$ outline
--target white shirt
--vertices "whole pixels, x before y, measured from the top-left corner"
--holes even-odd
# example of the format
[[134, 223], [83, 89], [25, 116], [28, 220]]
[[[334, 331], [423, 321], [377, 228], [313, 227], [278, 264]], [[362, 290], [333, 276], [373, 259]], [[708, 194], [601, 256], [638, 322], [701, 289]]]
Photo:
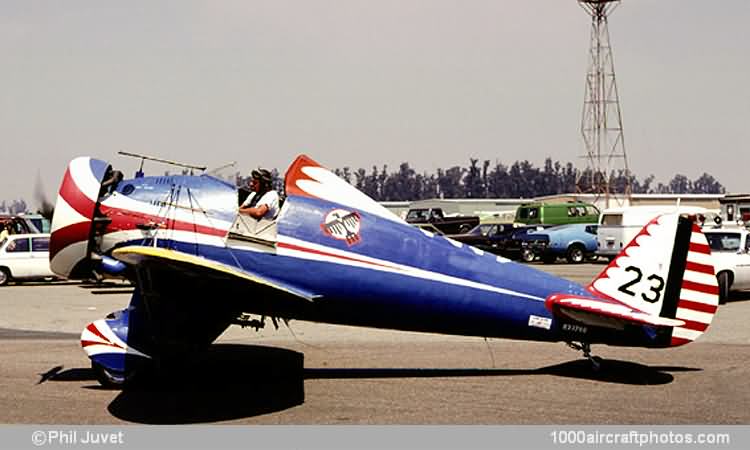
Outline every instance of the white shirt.
[[[255, 205], [255, 207], [262, 205], [266, 205], [269, 209], [262, 218], [264, 219], [273, 220], [277, 216], [279, 209], [279, 198], [278, 193], [274, 190], [270, 190], [265, 193], [258, 201]], [[252, 191], [241, 206], [241, 208], [248, 207], [257, 193]]]

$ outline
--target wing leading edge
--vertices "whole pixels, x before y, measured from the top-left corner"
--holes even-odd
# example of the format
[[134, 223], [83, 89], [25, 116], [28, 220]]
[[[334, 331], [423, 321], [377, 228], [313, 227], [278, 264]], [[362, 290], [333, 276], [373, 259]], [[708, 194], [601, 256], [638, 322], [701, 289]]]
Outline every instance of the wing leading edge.
[[141, 246], [127, 246], [113, 251], [112, 256], [120, 261], [137, 266], [146, 263], [166, 263], [165, 266], [170, 267], [174, 270], [188, 272], [200, 276], [210, 276], [215, 278], [246, 282], [256, 286], [268, 288], [311, 302], [321, 296], [315, 294], [288, 284], [254, 272], [245, 268], [242, 269], [198, 256], [164, 248]]

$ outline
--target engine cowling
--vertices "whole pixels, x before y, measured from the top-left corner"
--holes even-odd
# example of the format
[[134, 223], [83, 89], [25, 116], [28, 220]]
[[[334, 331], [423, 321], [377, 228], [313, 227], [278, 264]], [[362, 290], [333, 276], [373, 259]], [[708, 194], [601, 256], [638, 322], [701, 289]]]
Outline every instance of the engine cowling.
[[113, 173], [111, 167], [107, 162], [87, 157], [79, 157], [70, 162], [59, 189], [51, 226], [50, 251], [50, 266], [53, 272], [62, 277], [71, 279], [91, 277], [92, 262], [91, 257], [94, 245], [95, 221], [99, 199], [108, 177]]

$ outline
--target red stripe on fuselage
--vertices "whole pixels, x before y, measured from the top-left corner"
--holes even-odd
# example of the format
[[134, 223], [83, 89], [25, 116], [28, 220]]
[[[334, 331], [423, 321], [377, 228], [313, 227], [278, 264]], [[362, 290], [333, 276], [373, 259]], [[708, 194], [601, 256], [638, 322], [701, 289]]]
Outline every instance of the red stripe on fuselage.
[[193, 222], [180, 221], [136, 211], [100, 205], [100, 211], [113, 221], [107, 226], [106, 233], [135, 230], [139, 224], [157, 224], [159, 229], [194, 232], [200, 234], [223, 237], [229, 231], [197, 224]]

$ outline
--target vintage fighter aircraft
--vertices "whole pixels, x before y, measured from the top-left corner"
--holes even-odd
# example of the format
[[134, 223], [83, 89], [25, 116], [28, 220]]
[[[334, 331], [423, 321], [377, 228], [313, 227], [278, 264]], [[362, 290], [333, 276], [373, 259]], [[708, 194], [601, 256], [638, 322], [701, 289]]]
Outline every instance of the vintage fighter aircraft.
[[88, 278], [92, 270], [114, 270], [132, 277], [136, 287], [129, 306], [85, 327], [80, 341], [102, 383], [121, 386], [144, 368], [178, 361], [208, 346], [231, 324], [263, 326], [266, 319], [297, 320], [437, 333], [569, 343], [598, 365], [590, 353], [590, 344], [660, 348], [689, 344], [706, 331], [718, 306], [718, 288], [707, 240], [690, 219], [673, 214], [657, 217], [586, 287], [411, 226], [305, 155], [293, 161], [284, 179], [286, 199], [276, 220], [263, 222], [238, 214], [237, 188], [209, 175], [124, 178], [105, 161], [83, 157], [72, 160], [61, 184], [53, 219], [50, 255], [52, 270], [66, 278]]

